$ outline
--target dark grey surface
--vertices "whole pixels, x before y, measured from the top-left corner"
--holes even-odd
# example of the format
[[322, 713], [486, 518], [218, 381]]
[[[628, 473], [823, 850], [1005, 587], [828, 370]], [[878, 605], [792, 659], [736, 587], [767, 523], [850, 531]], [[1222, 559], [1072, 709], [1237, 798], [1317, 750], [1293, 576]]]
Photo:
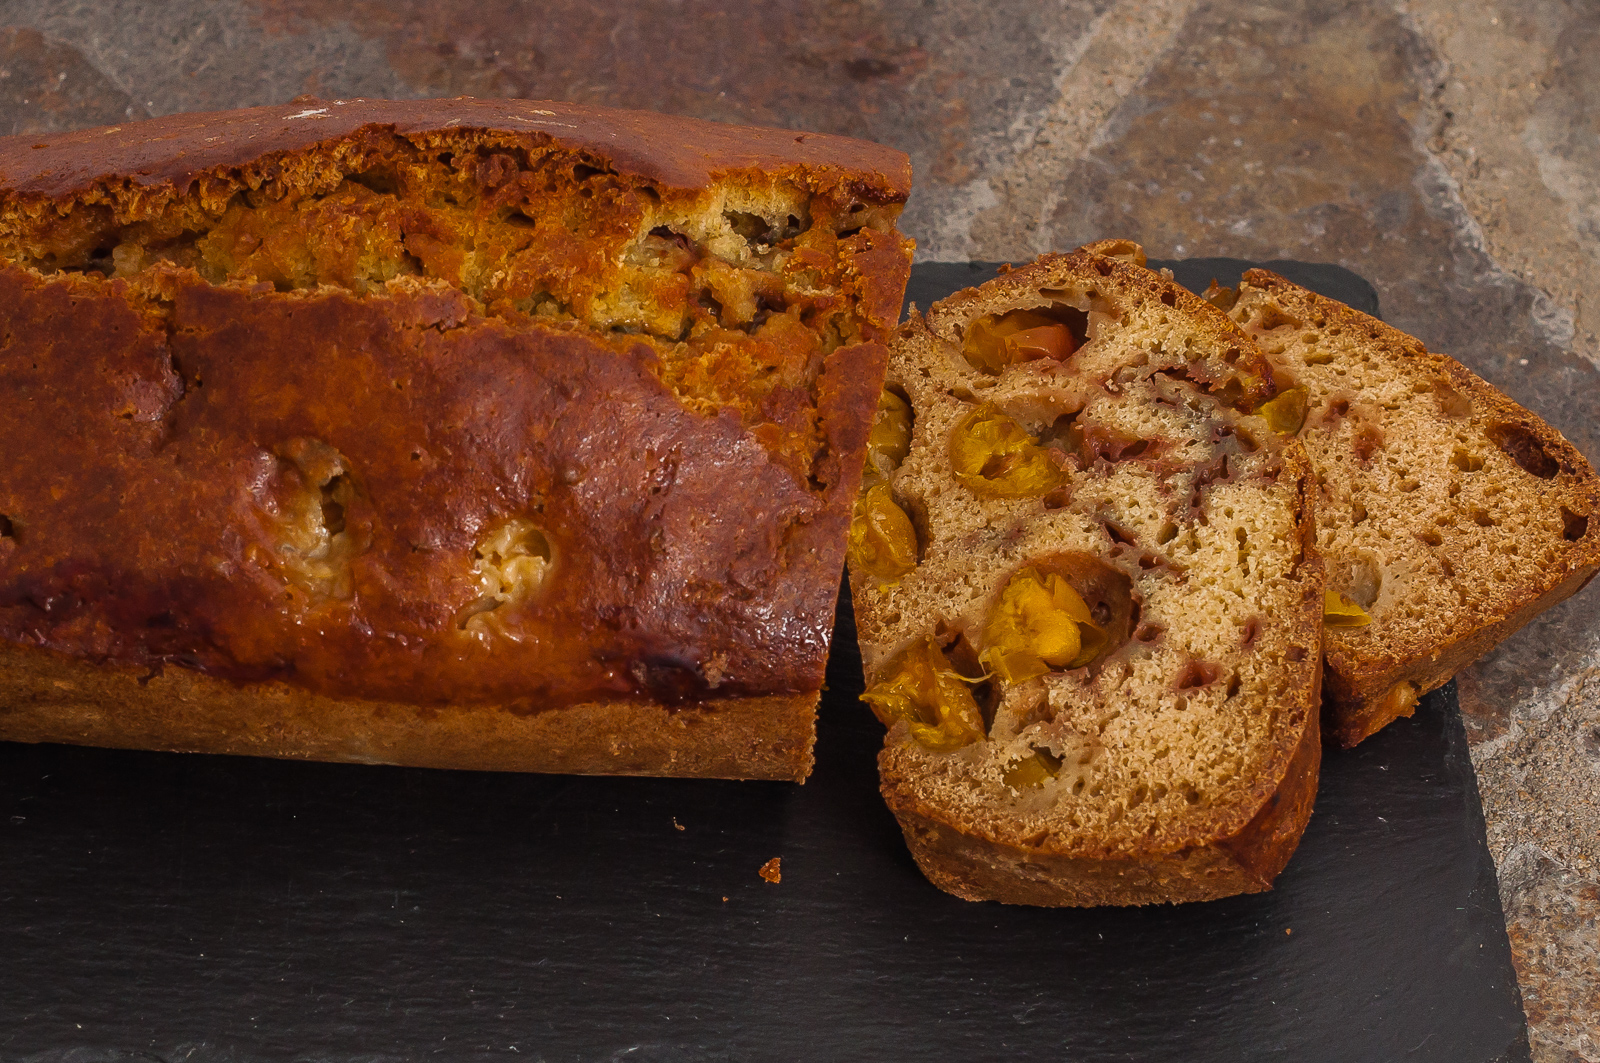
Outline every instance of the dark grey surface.
[[[53, 1061], [478, 1059], [609, 1060], [1254, 1060], [1483, 1062], [1527, 1060], [1526, 1037], [1470, 762], [1451, 687], [1352, 752], [1327, 754], [1316, 812], [1300, 849], [1272, 893], [1174, 909], [1053, 911], [968, 904], [936, 891], [917, 874], [877, 793], [873, 760], [882, 730], [855, 699], [862, 685], [849, 614], [842, 611], [822, 714], [817, 771], [806, 786], [473, 774], [0, 744], [0, 1059]], [[980, 278], [967, 267], [919, 267], [913, 283], [921, 299]], [[781, 854], [783, 883], [764, 884], [756, 869]]]

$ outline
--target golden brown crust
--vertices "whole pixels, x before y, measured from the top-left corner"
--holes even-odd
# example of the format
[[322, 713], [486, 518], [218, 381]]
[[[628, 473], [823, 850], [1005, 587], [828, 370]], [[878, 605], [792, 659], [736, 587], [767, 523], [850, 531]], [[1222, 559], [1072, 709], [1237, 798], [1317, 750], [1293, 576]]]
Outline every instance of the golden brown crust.
[[[1547, 608], [1577, 592], [1600, 568], [1600, 482], [1581, 454], [1551, 426], [1450, 357], [1426, 350], [1420, 342], [1388, 325], [1262, 269], [1246, 272], [1239, 307], [1244, 312], [1250, 299], [1268, 298], [1272, 305], [1297, 320], [1318, 322], [1319, 329], [1357, 335], [1371, 358], [1424, 385], [1447, 380], [1465, 417], [1469, 407], [1473, 422], [1502, 427], [1527, 450], [1522, 462], [1538, 463], [1540, 479], [1525, 476], [1508, 462], [1508, 474], [1525, 482], [1505, 485], [1512, 491], [1532, 492], [1536, 506], [1554, 511], [1559, 504], [1586, 528], [1569, 540], [1552, 540], [1550, 564], [1500, 556], [1495, 563], [1511, 578], [1497, 584], [1475, 569], [1447, 574], [1449, 581], [1467, 580], [1489, 589], [1485, 600], [1415, 634], [1397, 633], [1377, 615], [1371, 628], [1331, 629], [1325, 640], [1325, 727], [1342, 746], [1351, 747], [1398, 717], [1411, 715], [1419, 696], [1444, 684], [1456, 673]], [[1435, 457], [1442, 466], [1451, 456], [1442, 452]], [[1331, 454], [1321, 460], [1350, 460]]]
[[[40, 146], [0, 141], [0, 298], [0, 387], [19, 399], [0, 408], [11, 461], [0, 479], [0, 644], [23, 673], [61, 655], [138, 677], [140, 716], [105, 714], [82, 741], [348, 758], [369, 723], [382, 758], [427, 765], [795, 778], [805, 773], [850, 513], [911, 250], [892, 225], [910, 178], [903, 154], [861, 142], [555, 104], [464, 101], [350, 101], [168, 119], [69, 135]], [[44, 717], [0, 712], [0, 737], [70, 741]], [[165, 689], [221, 704], [163, 719], [150, 695]], [[70, 718], [104, 710], [120, 694], [107, 687], [85, 706], [57, 705]], [[232, 713], [266, 737], [234, 740], [214, 733]]]
[[[542, 326], [519, 330], [471, 315], [455, 292], [361, 299], [342, 292], [285, 297], [183, 282], [170, 291], [178, 328], [170, 338], [119, 300], [115, 285], [75, 293], [9, 269], [0, 274], [8, 332], [34, 336], [45, 353], [72, 345], [72, 359], [9, 357], [7, 384], [29, 401], [7, 404], [0, 421], [14, 454], [29, 453], [0, 483], [0, 508], [14, 524], [0, 600], [0, 632], [11, 641], [142, 664], [176, 663], [240, 681], [280, 678], [320, 693], [427, 704], [526, 701], [539, 707], [629, 695], [660, 699], [791, 694], [820, 688], [853, 485], [885, 351], [870, 344], [833, 351], [819, 391], [837, 460], [819, 492], [763, 452], [737, 424], [688, 413], [648, 371], [649, 352]], [[295, 580], [278, 515], [307, 487], [292, 468], [307, 440], [336, 454], [354, 487], [340, 517], [352, 542], [347, 591], [322, 593]], [[462, 625], [479, 594], [471, 558], [485, 529], [518, 517], [538, 523], [555, 558], [542, 589], [497, 635], [479, 638]]]
[[1422, 653], [1412, 660], [1396, 663], [1344, 651], [1328, 653], [1324, 679], [1324, 727], [1343, 748], [1351, 748], [1398, 718], [1412, 716], [1419, 697], [1445, 684], [1463, 668], [1477, 660], [1544, 611], [1582, 590], [1595, 577], [1597, 566], [1590, 563], [1538, 597], [1522, 603], [1512, 611], [1461, 634], [1456, 638]]
[[811, 770], [817, 693], [721, 699], [701, 705], [668, 706], [641, 700], [609, 700], [531, 712], [525, 703], [433, 706], [325, 697], [279, 682], [236, 684], [180, 668], [152, 676], [115, 664], [97, 665], [40, 650], [0, 643], [0, 733], [6, 740], [456, 769], [521, 771], [803, 781]]

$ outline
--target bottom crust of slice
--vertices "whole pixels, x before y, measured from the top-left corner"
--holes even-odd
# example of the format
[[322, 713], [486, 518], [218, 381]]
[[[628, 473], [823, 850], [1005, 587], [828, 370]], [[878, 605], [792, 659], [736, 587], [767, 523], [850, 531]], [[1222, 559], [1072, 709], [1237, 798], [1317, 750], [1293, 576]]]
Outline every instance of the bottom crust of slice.
[[1412, 716], [1421, 696], [1439, 687], [1547, 609], [1553, 607], [1583, 589], [1596, 576], [1597, 566], [1586, 565], [1552, 588], [1498, 620], [1462, 634], [1447, 645], [1437, 647], [1431, 655], [1404, 662], [1399, 666], [1366, 660], [1326, 641], [1327, 665], [1324, 678], [1324, 727], [1330, 738], [1346, 749], [1354, 746], [1398, 718]]
[[541, 710], [522, 705], [423, 706], [323, 697], [282, 683], [236, 684], [177, 667], [148, 678], [131, 669], [96, 665], [27, 647], [0, 644], [0, 740], [457, 769], [802, 781], [812, 770], [818, 692], [722, 700], [672, 707], [655, 702], [615, 700]]
[[888, 755], [880, 755], [883, 795], [899, 822], [912, 855], [927, 878], [941, 889], [968, 900], [1055, 907], [1124, 906], [1201, 901], [1267, 891], [1290, 859], [1309, 820], [1315, 798], [1321, 755], [1320, 731], [1308, 725], [1280, 783], [1243, 830], [1233, 836], [1176, 851], [1093, 858], [1004, 843], [970, 833], [944, 821], [916, 800], [914, 789], [888, 771]]

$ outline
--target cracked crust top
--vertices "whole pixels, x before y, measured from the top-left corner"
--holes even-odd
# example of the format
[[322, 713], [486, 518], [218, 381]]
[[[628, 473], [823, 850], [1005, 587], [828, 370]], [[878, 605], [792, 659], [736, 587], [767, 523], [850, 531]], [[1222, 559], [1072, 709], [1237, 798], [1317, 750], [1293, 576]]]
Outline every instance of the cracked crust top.
[[0, 639], [84, 660], [199, 671], [239, 682], [274, 680], [324, 696], [414, 704], [494, 704], [514, 713], [630, 698], [670, 705], [777, 696], [809, 705], [822, 679], [851, 500], [911, 252], [893, 225], [907, 186], [904, 155], [858, 142], [552, 104], [470, 101], [350, 101], [167, 119], [0, 148], [6, 209], [0, 231], [0, 388], [16, 399], [0, 407], [9, 458], [0, 480]]
[[373, 99], [329, 100], [302, 98], [287, 104], [221, 112], [181, 114], [54, 135], [31, 134], [0, 138], [0, 187], [8, 197], [58, 199], [105, 191], [107, 195], [187, 194], [193, 184], [216, 174], [238, 173], [250, 184], [269, 179], [285, 157], [312, 147], [354, 139], [366, 128], [380, 129], [413, 138], [445, 133], [487, 132], [500, 144], [538, 150], [557, 144], [602, 161], [618, 172], [670, 188], [694, 190], [742, 171], [771, 175], [802, 174], [816, 185], [849, 183], [851, 194], [879, 203], [903, 202], [911, 189], [908, 157], [894, 149], [850, 138], [772, 128], [735, 126], [689, 118], [552, 101], [460, 99], [405, 101]]

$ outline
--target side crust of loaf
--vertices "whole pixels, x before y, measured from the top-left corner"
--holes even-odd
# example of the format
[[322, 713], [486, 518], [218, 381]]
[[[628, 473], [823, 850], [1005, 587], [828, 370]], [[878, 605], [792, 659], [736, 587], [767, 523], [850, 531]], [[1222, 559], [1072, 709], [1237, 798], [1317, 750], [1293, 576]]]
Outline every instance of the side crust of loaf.
[[[955, 659], [982, 649], [1000, 587], [1024, 564], [1049, 565], [1050, 551], [1078, 551], [1128, 575], [1143, 618], [1128, 642], [1088, 665], [1013, 684], [957, 666], [970, 684], [999, 683], [983, 739], [947, 752], [922, 744], [903, 720], [892, 723], [879, 759], [881, 788], [920, 867], [933, 883], [964, 899], [1048, 906], [1133, 905], [1195, 901], [1266, 890], [1288, 861], [1309, 818], [1318, 780], [1323, 575], [1315, 544], [1313, 473], [1303, 448], [1249, 413], [1272, 395], [1262, 354], [1222, 314], [1168, 280], [1133, 265], [1083, 253], [1049, 257], [944, 300], [904, 325], [890, 356], [889, 387], [903, 389], [915, 417], [909, 454], [886, 481], [917, 526], [918, 567], [893, 582], [850, 568], [869, 691], [892, 674], [901, 653], [923, 632]], [[1059, 439], [1066, 420], [1084, 433], [1059, 496], [986, 499], [953, 482], [946, 436], [976, 402], [974, 391], [1043, 439]], [[1019, 362], [986, 379], [964, 366], [963, 333], [980, 319], [1038, 306], [1073, 306], [1086, 297], [1088, 338], [1065, 362]], [[1142, 387], [1164, 372], [1193, 386], [1191, 401], [1140, 443], [1119, 434], [1141, 418]], [[1051, 783], [1001, 784], [997, 771], [1030, 746], [1063, 762]], [[1223, 625], [1206, 635], [1182, 615], [1191, 579], [1201, 605]], [[1262, 508], [1236, 529], [1234, 510], [1255, 498]], [[1149, 757], [1138, 732], [1173, 744]], [[1217, 495], [1200, 495], [1213, 482], [1198, 469], [1223, 469]], [[1215, 541], [1214, 569], [1191, 550]], [[1183, 767], [1189, 736], [1196, 736], [1196, 767]]]
[[0, 647], [0, 737], [499, 769], [784, 778], [805, 776], [854, 496], [913, 248], [894, 227], [911, 180], [904, 154], [861, 141], [561, 103], [461, 101], [327, 101], [153, 120], [48, 138], [0, 138], [0, 390], [15, 399], [0, 406]]
[[15, 741], [453, 769], [794, 781], [803, 782], [812, 769], [817, 693], [721, 699], [713, 703], [672, 706], [637, 700], [595, 701], [547, 711], [529, 711], [525, 705], [426, 706], [326, 697], [283, 683], [236, 684], [175, 667], [153, 676], [115, 665], [98, 665], [39, 650], [0, 643], [0, 735]]
[[[1306, 426], [1300, 434], [1324, 483], [1319, 506], [1319, 543], [1329, 565], [1329, 589], [1349, 594], [1368, 608], [1372, 622], [1364, 627], [1330, 628], [1325, 636], [1325, 727], [1342, 746], [1351, 747], [1400, 716], [1411, 716], [1419, 696], [1439, 686], [1544, 610], [1577, 592], [1600, 570], [1600, 481], [1583, 457], [1558, 431], [1450, 357], [1428, 350], [1412, 336], [1263, 269], [1247, 272], [1231, 315], [1257, 339], [1277, 366], [1311, 391]], [[1322, 365], [1350, 372], [1332, 388]], [[1353, 378], [1372, 381], [1366, 390], [1346, 381]]]

